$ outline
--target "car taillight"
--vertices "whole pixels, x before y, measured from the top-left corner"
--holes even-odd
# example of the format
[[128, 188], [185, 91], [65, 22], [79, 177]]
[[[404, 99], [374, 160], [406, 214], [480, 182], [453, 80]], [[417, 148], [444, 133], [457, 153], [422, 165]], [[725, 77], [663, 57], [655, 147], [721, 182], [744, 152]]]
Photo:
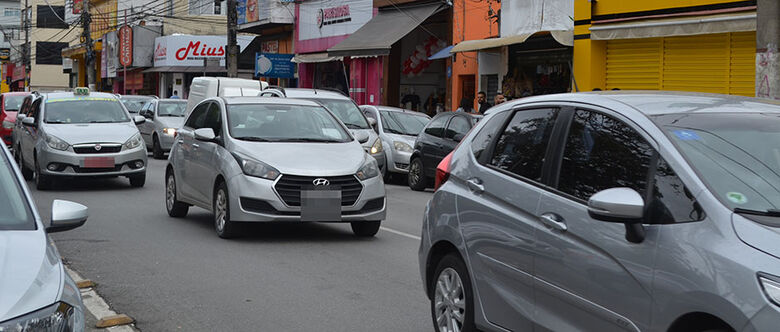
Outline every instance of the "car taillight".
[[451, 168], [450, 170], [451, 165], [452, 155], [453, 157], [454, 149], [452, 153], [451, 151], [439, 164], [436, 169], [435, 178], [435, 190], [436, 190], [447, 181], [450, 174]]

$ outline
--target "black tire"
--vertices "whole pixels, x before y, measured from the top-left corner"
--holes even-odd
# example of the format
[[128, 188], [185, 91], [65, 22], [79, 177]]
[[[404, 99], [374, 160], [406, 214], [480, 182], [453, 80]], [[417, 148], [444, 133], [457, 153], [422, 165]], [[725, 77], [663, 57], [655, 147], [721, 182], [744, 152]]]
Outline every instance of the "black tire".
[[381, 225], [381, 221], [355, 221], [351, 223], [351, 227], [354, 235], [361, 237], [372, 237], [376, 235]]
[[143, 174], [137, 175], [132, 175], [128, 177], [129, 179], [130, 185], [135, 188], [139, 188], [144, 186], [145, 184], [146, 179], [146, 175], [144, 172]]
[[[437, 301], [446, 304], [437, 309], [436, 306], [439, 287], [437, 283], [445, 270], [450, 276], [453, 271], [461, 281], [463, 297], [465, 304], [463, 311], [460, 315], [464, 318], [459, 330], [465, 332], [473, 332], [477, 330], [474, 321], [474, 300], [470, 277], [467, 270], [464, 262], [456, 255], [451, 253], [446, 255], [440, 260], [430, 281], [429, 288], [432, 293], [430, 303], [431, 315], [435, 331], [442, 332], [447, 332], [439, 328], [437, 321], [437, 313], [441, 311], [442, 317], [446, 317], [447, 310], [455, 310], [454, 305], [447, 306], [446, 303], [456, 303], [451, 297], [447, 300]], [[456, 296], [459, 294], [452, 294], [450, 296]]]
[[414, 158], [411, 162], [409, 167], [408, 182], [409, 187], [413, 190], [418, 191], [424, 191], [427, 186], [427, 179], [425, 175], [424, 168], [422, 162], [420, 158]]
[[157, 135], [154, 135], [153, 138], [153, 149], [152, 147], [153, 153], [153, 158], [156, 159], [165, 159], [164, 152], [161, 146]]
[[36, 186], [36, 189], [41, 190], [50, 190], [53, 185], [53, 181], [51, 177], [40, 173], [40, 166], [36, 158], [34, 161], [34, 178]]
[[217, 235], [221, 238], [226, 239], [233, 238], [237, 236], [239, 226], [237, 223], [230, 220], [230, 210], [229, 193], [225, 183], [223, 181], [217, 185], [213, 197], [214, 224]]
[[188, 214], [189, 205], [178, 200], [175, 182], [175, 178], [172, 170], [166, 177], [166, 209], [170, 217], [180, 218], [184, 217]]
[[23, 158], [21, 151], [16, 152], [17, 159], [17, 163], [25, 180], [32, 180], [34, 177], [34, 171], [24, 165]]

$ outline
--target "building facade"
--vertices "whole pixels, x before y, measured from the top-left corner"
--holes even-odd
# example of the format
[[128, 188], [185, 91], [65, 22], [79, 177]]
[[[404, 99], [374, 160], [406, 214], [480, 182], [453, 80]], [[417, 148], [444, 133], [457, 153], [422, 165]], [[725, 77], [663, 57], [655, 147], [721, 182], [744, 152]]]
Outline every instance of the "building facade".
[[[72, 25], [66, 20], [66, 4], [64, 0], [48, 0], [48, 2], [41, 0], [27, 0], [27, 10], [21, 8], [22, 17], [28, 17], [22, 24], [28, 26], [29, 43], [27, 47], [29, 51], [29, 69], [24, 65], [25, 61], [22, 56], [15, 64], [11, 85], [11, 90], [24, 90], [24, 77], [29, 75], [29, 90], [52, 90], [69, 88], [69, 75], [63, 72], [63, 60], [61, 51], [74, 43], [78, 43], [79, 29], [71, 29]], [[25, 31], [21, 31], [20, 39], [24, 40]], [[24, 6], [25, 0], [19, 5]]]

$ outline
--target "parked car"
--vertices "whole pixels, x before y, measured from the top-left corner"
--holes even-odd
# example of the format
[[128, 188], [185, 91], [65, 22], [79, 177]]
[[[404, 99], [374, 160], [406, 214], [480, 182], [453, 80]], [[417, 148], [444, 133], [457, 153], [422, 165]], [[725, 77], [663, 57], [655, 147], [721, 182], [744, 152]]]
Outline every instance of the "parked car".
[[147, 152], [136, 125], [144, 122], [145, 118], [139, 116], [131, 117], [115, 96], [108, 93], [91, 93], [85, 88], [78, 88], [73, 92], [35, 94], [29, 109], [22, 120], [23, 128], [17, 136], [15, 151], [19, 165], [26, 179], [34, 179], [38, 190], [48, 189], [57, 177], [103, 177], [124, 176], [128, 177], [133, 187], [143, 187], [146, 176]]
[[147, 148], [152, 150], [154, 159], [164, 159], [164, 153], [169, 152], [173, 144], [177, 129], [183, 125], [187, 103], [187, 100], [177, 99], [157, 99], [147, 102], [141, 109], [139, 114], [148, 120], [138, 125], [138, 128]]
[[430, 117], [423, 113], [393, 107], [383, 106], [364, 105], [360, 107], [368, 119], [375, 121], [377, 131], [384, 147], [387, 168], [386, 179], [393, 174], [407, 174], [409, 170], [409, 163], [415, 141], [418, 135], [431, 119]]
[[208, 98], [215, 97], [252, 96], [257, 96], [264, 88], [268, 87], [268, 83], [263, 81], [239, 78], [215, 77], [195, 77], [190, 86], [187, 102], [186, 114], [189, 115], [196, 105]]
[[454, 326], [463, 331], [547, 330], [552, 331], [775, 331], [780, 320], [780, 188], [780, 106], [758, 99], [722, 95], [652, 92], [566, 94], [531, 97], [496, 107], [437, 169], [436, 181], [439, 186], [424, 214], [419, 262], [435, 325], [440, 332]]
[[85, 331], [84, 307], [78, 287], [64, 269], [60, 254], [48, 237], [47, 233], [66, 231], [83, 225], [87, 218], [87, 208], [79, 204], [55, 199], [52, 205], [52, 219], [48, 225], [44, 224], [20, 173], [12, 161], [11, 155], [5, 146], [0, 146], [0, 242], [2, 246], [2, 259], [0, 259], [0, 287], [2, 295], [0, 299], [0, 331]]
[[431, 186], [435, 173], [435, 169], [444, 157], [454, 149], [471, 129], [483, 116], [460, 112], [444, 112], [436, 115], [424, 128], [415, 141], [410, 159], [410, 163], [408, 175], [408, 185], [412, 190], [421, 191]]
[[122, 103], [127, 109], [129, 113], [133, 114], [137, 114], [144, 105], [148, 102], [159, 98], [155, 96], [137, 95], [119, 95], [119, 99]]
[[330, 110], [352, 133], [363, 132], [369, 136], [368, 141], [362, 144], [366, 152], [376, 159], [383, 176], [387, 173], [387, 163], [382, 142], [374, 128], [376, 121], [366, 118], [364, 114], [351, 98], [338, 91], [318, 89], [293, 88], [285, 89], [277, 87], [268, 87], [261, 92], [261, 96], [272, 97], [280, 97], [310, 100], [317, 102]]
[[369, 139], [362, 131], [352, 135], [329, 110], [314, 102], [294, 99], [247, 97], [217, 97], [207, 99], [196, 106], [179, 131], [169, 157], [166, 172], [166, 207], [170, 217], [186, 217], [189, 206], [194, 205], [213, 212], [215, 229], [218, 236], [225, 238], [235, 236], [240, 222], [349, 222], [354, 233], [359, 236], [372, 236], [376, 234], [385, 215], [385, 190], [376, 161], [363, 150], [360, 143]]
[[12, 146], [13, 142], [12, 135], [18, 112], [26, 95], [29, 95], [29, 92], [8, 92], [0, 94], [0, 125], [0, 137], [7, 146]]

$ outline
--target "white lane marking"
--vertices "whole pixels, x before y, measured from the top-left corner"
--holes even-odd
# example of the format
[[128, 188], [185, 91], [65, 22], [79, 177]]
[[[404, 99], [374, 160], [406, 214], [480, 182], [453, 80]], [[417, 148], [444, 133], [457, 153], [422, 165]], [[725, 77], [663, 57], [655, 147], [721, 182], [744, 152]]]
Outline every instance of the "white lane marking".
[[380, 229], [385, 231], [399, 235], [416, 240], [420, 241], [421, 239], [421, 237], [410, 234], [392, 229], [385, 227], [380, 227]]
[[[95, 317], [99, 320], [108, 316], [116, 315], [117, 313], [110, 309], [107, 303], [93, 288], [88, 288], [84, 289], [80, 289], [82, 299], [87, 310]], [[110, 327], [104, 330], [114, 332], [131, 332], [138, 331], [127, 325], [118, 326]], [[78, 273], [66, 266], [65, 265], [65, 270], [75, 282], [78, 282], [84, 280]]]

